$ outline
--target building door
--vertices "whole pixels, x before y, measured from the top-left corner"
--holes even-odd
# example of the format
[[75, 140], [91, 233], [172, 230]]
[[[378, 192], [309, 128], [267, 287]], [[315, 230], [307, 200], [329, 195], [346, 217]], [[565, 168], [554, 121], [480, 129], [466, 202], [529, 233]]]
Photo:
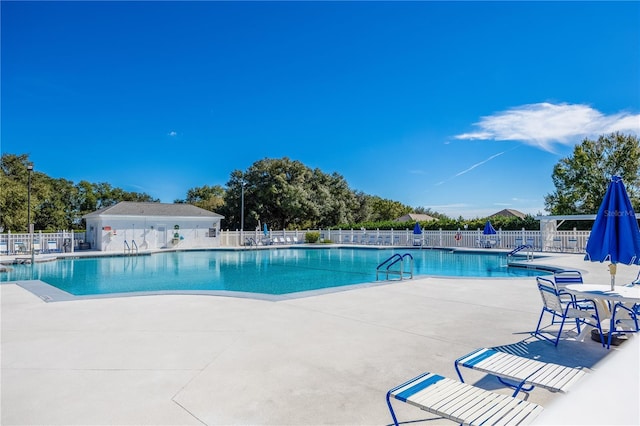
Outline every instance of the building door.
[[156, 247], [161, 248], [166, 248], [167, 244], [167, 240], [166, 225], [159, 225], [157, 226], [156, 239]]

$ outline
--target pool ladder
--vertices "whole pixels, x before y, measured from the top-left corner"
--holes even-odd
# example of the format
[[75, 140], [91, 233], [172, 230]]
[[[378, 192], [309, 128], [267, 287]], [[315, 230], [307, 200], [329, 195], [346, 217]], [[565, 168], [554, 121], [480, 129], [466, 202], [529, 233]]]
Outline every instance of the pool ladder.
[[[130, 246], [127, 241], [128, 240], [124, 240], [124, 254], [132, 255], [134, 254], [138, 255], [138, 248], [137, 244], [134, 239], [133, 241], [132, 239], [132, 245]], [[135, 254], [134, 252], [135, 249]]]
[[533, 246], [529, 244], [523, 244], [525, 245], [520, 245], [511, 251], [507, 254], [507, 263], [509, 263], [511, 257], [515, 254], [521, 251], [526, 250], [526, 260], [531, 262], [534, 258], [533, 253]]
[[[390, 275], [398, 275], [400, 280], [404, 280], [405, 274], [409, 274], [409, 279], [413, 279], [413, 270], [414, 258], [410, 253], [406, 253], [402, 255], [396, 253], [377, 266], [376, 271], [376, 280], [378, 280], [381, 272], [385, 273], [385, 279], [388, 280]], [[410, 261], [410, 269], [408, 272], [404, 270], [404, 263], [407, 256]], [[397, 270], [390, 268], [394, 265], [398, 263], [399, 261], [399, 269]]]

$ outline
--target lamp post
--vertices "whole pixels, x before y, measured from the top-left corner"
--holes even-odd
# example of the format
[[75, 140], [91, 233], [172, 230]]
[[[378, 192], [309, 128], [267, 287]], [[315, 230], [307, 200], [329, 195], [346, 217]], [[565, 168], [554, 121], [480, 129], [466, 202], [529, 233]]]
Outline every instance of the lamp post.
[[241, 179], [241, 224], [240, 231], [241, 245], [244, 245], [243, 230], [244, 232], [244, 186], [245, 184], [243, 176]]
[[28, 178], [28, 209], [27, 213], [28, 225], [28, 230], [30, 243], [31, 265], [35, 264], [34, 263], [33, 237], [33, 228], [31, 223], [30, 204], [31, 182], [31, 176], [33, 169], [33, 163], [27, 164]]
[[465, 247], [467, 244], [467, 236], [468, 224], [465, 223], [464, 226], [465, 233], [464, 238], [465, 236], [465, 242], [464, 240]]

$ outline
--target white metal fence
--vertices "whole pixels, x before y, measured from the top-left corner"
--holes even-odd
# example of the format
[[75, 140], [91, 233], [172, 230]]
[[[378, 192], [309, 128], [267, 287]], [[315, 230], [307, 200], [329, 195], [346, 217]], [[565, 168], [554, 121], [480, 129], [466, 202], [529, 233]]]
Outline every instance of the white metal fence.
[[0, 234], [0, 255], [12, 255], [29, 254], [33, 251], [35, 254], [44, 253], [51, 253], [72, 252], [80, 248], [84, 248], [84, 232], [65, 231], [55, 232], [45, 232], [37, 231], [32, 234], [26, 233], [8, 233]]
[[[441, 230], [427, 230], [415, 236], [412, 229], [396, 230], [272, 230], [266, 235], [261, 231], [221, 230], [221, 247], [235, 247], [251, 245], [286, 244], [304, 243], [306, 232], [318, 232], [321, 241], [345, 244], [403, 246], [486, 248], [512, 249], [524, 244], [530, 245], [537, 251], [569, 252], [584, 253], [590, 231], [558, 231], [546, 233], [530, 230], [508, 231], [498, 230], [495, 235], [483, 235], [481, 230], [463, 230], [459, 231]], [[0, 255], [17, 255], [31, 253], [31, 246], [35, 253], [71, 252], [90, 248], [85, 242], [85, 232], [62, 231], [54, 233], [35, 232], [32, 239], [29, 233], [8, 233], [0, 234]]]
[[512, 249], [525, 244], [531, 245], [537, 251], [571, 252], [584, 253], [590, 231], [557, 231], [550, 233], [531, 230], [507, 231], [498, 230], [495, 235], [483, 235], [481, 230], [462, 230], [458, 231], [444, 230], [431, 231], [427, 230], [418, 235], [413, 234], [413, 229], [395, 230], [320, 230], [272, 230], [266, 235], [261, 231], [238, 231], [222, 230], [221, 247], [236, 247], [242, 245], [291, 244], [305, 241], [306, 232], [319, 232], [320, 240], [344, 244], [407, 246], [420, 245], [430, 247], [464, 247], [468, 248], [481, 247], [488, 247], [504, 249]]

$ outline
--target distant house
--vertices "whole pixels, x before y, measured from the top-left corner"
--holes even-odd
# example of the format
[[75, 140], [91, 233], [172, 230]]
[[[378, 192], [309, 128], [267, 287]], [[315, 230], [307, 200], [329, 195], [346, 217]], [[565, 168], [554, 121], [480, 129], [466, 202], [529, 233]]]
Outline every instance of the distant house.
[[101, 209], [83, 216], [86, 221], [86, 241], [92, 248], [102, 251], [122, 252], [131, 249], [148, 250], [178, 248], [205, 248], [218, 247], [220, 243], [220, 222], [224, 217], [210, 211], [188, 204], [171, 204], [148, 202], [121, 202], [115, 205]]
[[437, 220], [437, 219], [429, 215], [425, 214], [420, 214], [410, 213], [412, 214], [407, 214], [400, 217], [394, 220], [396, 222], [422, 222], [426, 221]]
[[527, 215], [517, 210], [511, 209], [504, 209], [488, 217], [502, 216], [503, 217], [517, 217], [523, 220], [526, 216]]

